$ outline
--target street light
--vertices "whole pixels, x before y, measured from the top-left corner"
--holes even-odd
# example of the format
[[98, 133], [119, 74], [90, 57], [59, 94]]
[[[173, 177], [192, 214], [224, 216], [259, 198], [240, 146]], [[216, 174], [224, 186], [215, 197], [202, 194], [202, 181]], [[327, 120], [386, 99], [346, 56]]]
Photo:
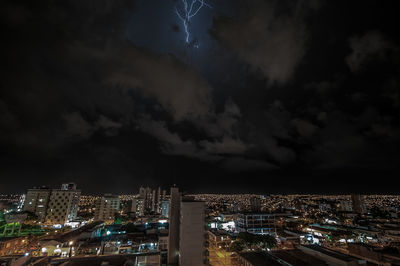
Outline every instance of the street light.
[[69, 241], [69, 257], [73, 256], [72, 255], [72, 246], [74, 242], [73, 241]]

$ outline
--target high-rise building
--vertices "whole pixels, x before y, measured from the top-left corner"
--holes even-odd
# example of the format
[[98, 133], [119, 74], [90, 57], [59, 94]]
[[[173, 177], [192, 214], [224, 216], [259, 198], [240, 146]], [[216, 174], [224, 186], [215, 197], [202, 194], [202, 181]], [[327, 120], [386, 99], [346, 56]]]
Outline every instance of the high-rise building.
[[366, 208], [363, 200], [363, 196], [359, 194], [353, 194], [351, 195], [352, 205], [353, 211], [358, 214], [364, 214], [366, 212]]
[[20, 199], [17, 206], [17, 212], [19, 212], [23, 210], [25, 200], [26, 196], [27, 195], [23, 194], [20, 196]]
[[81, 191], [76, 189], [76, 185], [72, 183], [68, 183], [66, 184], [62, 184], [61, 189], [52, 189], [45, 187], [40, 188], [28, 189], [25, 199], [23, 210], [31, 212], [38, 216], [38, 221], [50, 224], [63, 224], [76, 218], [78, 209], [78, 205]]
[[141, 217], [144, 216], [144, 199], [139, 197], [132, 200], [131, 211], [131, 212], [135, 213], [136, 218], [137, 217]]
[[105, 195], [98, 199], [96, 203], [95, 218], [95, 220], [107, 221], [108, 220], [114, 220], [116, 212], [117, 213], [118, 213], [120, 205], [120, 201], [119, 196], [117, 196], [109, 194], [105, 194]]
[[205, 258], [206, 260], [205, 251], [205, 206], [204, 202], [199, 201], [195, 201], [191, 198], [183, 198], [181, 203], [180, 214], [180, 221], [179, 244], [179, 265], [189, 265], [196, 266], [205, 265]]
[[169, 206], [170, 206], [169, 217], [168, 255], [168, 265], [192, 265], [194, 266], [206, 264], [205, 257], [205, 202], [197, 201], [190, 197], [182, 197], [177, 187], [172, 187], [171, 192]]
[[153, 199], [152, 194], [153, 196], [152, 191], [152, 189], [150, 187], [146, 187], [145, 200], [145, 208], [147, 212], [150, 212], [152, 209], [152, 205]]
[[67, 184], [62, 184], [61, 189], [52, 189], [51, 193], [46, 216], [46, 223], [53, 224], [64, 224], [69, 221], [76, 219], [78, 210], [79, 199], [80, 197], [81, 191], [76, 189], [76, 185], [72, 183]]
[[167, 218], [169, 217], [170, 205], [170, 201], [167, 199], [163, 199], [161, 202], [161, 214], [162, 216]]
[[353, 211], [352, 206], [348, 200], [342, 200], [340, 201], [339, 202], [339, 206], [338, 206], [340, 211], [349, 212]]
[[139, 197], [145, 199], [146, 195], [146, 189], [145, 188], [141, 186], [139, 190]]
[[166, 192], [164, 189], [163, 192], [159, 186], [157, 189], [152, 189], [149, 187], [145, 187], [141, 186], [139, 190], [139, 198], [143, 199], [144, 209], [144, 214], [148, 214], [152, 213], [159, 214], [161, 213], [161, 201], [166, 198]]
[[261, 210], [261, 199], [258, 197], [254, 197], [250, 198], [251, 211], [254, 212], [260, 212]]
[[143, 199], [144, 201], [144, 205], [145, 213], [151, 213], [149, 212], [158, 213], [160, 212], [160, 205], [159, 207], [160, 199], [160, 194], [161, 190], [160, 188], [152, 190], [150, 187], [143, 188], [145, 187], [140, 187], [139, 192], [139, 197]]
[[33, 213], [38, 217], [38, 221], [43, 222], [44, 222], [47, 212], [51, 191], [52, 190], [46, 187], [41, 187], [43, 188], [38, 188], [28, 189], [25, 200], [23, 209], [24, 211], [28, 211]]
[[170, 201], [169, 224], [168, 254], [168, 265], [178, 265], [179, 261], [179, 244], [180, 212], [180, 208], [181, 196], [178, 187], [171, 187], [170, 197], [171, 195]]
[[161, 194], [161, 189], [159, 186], [157, 190], [153, 190], [152, 201], [152, 211], [156, 213], [160, 213]]

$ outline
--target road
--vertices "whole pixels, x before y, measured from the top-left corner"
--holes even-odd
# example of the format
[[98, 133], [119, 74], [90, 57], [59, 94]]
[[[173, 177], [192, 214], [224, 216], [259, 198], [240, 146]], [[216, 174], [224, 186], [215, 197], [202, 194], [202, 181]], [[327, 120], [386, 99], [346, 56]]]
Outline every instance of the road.
[[231, 255], [233, 253], [229, 252], [228, 252], [222, 249], [211, 247], [208, 248], [209, 254], [209, 262], [211, 266], [226, 266], [237, 265], [237, 264]]

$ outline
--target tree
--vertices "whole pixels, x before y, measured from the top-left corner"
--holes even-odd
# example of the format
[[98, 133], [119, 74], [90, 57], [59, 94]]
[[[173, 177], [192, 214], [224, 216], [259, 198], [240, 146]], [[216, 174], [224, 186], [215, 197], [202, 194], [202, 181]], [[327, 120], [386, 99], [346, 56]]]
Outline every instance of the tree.
[[245, 244], [243, 240], [239, 239], [231, 243], [230, 248], [229, 246], [229, 251], [238, 253], [242, 251], [245, 247]]
[[271, 235], [257, 235], [246, 232], [243, 232], [239, 233], [238, 238], [239, 239], [249, 248], [257, 247], [268, 248], [270, 249], [276, 246], [277, 243], [275, 238]]
[[126, 233], [131, 233], [140, 232], [140, 231], [135, 224], [131, 223], [129, 223], [124, 226]]
[[271, 249], [276, 246], [277, 242], [275, 238], [273, 236], [269, 235], [259, 235], [258, 237], [257, 235], [258, 241], [257, 241], [262, 247], [266, 248]]

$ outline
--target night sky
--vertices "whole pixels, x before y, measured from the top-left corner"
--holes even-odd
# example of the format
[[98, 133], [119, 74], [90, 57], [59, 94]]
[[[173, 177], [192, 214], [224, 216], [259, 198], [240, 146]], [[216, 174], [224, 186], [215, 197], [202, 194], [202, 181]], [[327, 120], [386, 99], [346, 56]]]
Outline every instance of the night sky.
[[184, 190], [191, 192], [327, 193], [397, 193], [400, 183], [400, 43], [398, 11], [394, 6], [397, 1], [249, 0], [209, 0], [188, 23], [190, 34], [188, 43], [183, 22], [176, 13], [183, 14], [184, 8], [182, 0], [47, 0], [35, 1], [3, 0], [0, 5], [0, 18], [2, 30], [0, 92], [0, 193], [23, 192], [28, 188], [43, 185], [57, 187], [63, 182], [76, 182], [84, 193], [136, 193], [140, 185], [168, 187], [175, 183]]

